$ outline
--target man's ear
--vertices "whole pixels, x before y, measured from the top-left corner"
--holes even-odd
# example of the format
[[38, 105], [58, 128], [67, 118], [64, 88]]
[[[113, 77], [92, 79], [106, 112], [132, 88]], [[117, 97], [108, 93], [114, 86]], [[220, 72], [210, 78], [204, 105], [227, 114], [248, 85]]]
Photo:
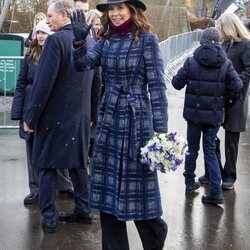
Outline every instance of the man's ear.
[[68, 13], [64, 10], [65, 11], [60, 12], [62, 13], [62, 16], [65, 20], [65, 18], [69, 18], [70, 17]]

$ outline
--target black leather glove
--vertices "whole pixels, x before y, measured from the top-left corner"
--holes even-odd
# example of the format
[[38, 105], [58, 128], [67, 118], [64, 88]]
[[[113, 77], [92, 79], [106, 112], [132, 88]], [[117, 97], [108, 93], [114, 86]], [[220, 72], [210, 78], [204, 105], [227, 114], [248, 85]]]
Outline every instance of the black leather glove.
[[72, 26], [75, 39], [76, 43], [78, 41], [85, 40], [86, 36], [87, 37], [92, 26], [93, 25], [87, 25], [85, 20], [85, 16], [82, 10], [77, 10], [72, 13], [74, 14], [70, 16]]

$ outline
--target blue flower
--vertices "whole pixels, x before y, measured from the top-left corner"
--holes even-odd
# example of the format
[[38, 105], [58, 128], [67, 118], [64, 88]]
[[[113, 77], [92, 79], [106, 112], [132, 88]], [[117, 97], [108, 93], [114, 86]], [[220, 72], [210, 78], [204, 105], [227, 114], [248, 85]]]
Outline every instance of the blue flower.
[[176, 141], [175, 137], [177, 133], [169, 133], [168, 137], [170, 141], [176, 142], [174, 141]]
[[177, 167], [178, 166], [182, 164], [183, 160], [181, 159], [177, 159], [179, 158], [175, 159], [175, 163]]
[[158, 151], [157, 146], [156, 148], [156, 143], [155, 143], [152, 145], [148, 146], [149, 151], [153, 151], [154, 152]]

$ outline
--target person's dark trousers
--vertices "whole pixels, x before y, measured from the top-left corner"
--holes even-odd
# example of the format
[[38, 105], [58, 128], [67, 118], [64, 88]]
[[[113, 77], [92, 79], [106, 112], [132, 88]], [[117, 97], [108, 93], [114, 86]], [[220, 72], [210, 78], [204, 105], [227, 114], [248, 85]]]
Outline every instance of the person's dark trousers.
[[[126, 225], [126, 221], [120, 221], [113, 215], [101, 212], [100, 214], [100, 218], [102, 233], [102, 250], [129, 250], [129, 246]], [[146, 220], [134, 221], [141, 239], [144, 250], [162, 250], [166, 236], [167, 232], [167, 226], [165, 222], [160, 218], [156, 218], [154, 219]]]
[[[221, 159], [221, 155], [220, 144], [220, 140], [217, 136], [215, 140], [216, 150], [216, 155], [218, 160], [221, 173], [222, 176], [223, 170]], [[205, 177], [209, 178], [209, 175], [208, 170], [206, 164], [205, 165]]]
[[[57, 213], [55, 205], [56, 196], [57, 178], [57, 173], [56, 169], [40, 168], [39, 171], [39, 197], [40, 195], [39, 203], [42, 216], [45, 222], [50, 223], [55, 222], [57, 217]], [[89, 213], [90, 211], [88, 204], [88, 198], [87, 177], [87, 173], [86, 169], [80, 168], [73, 168], [68, 170], [74, 187], [75, 206], [74, 211], [79, 213], [84, 212]]]
[[57, 178], [57, 174], [56, 169], [43, 168], [39, 168], [39, 203], [40, 209], [43, 219], [44, 222], [50, 224], [56, 222], [57, 217], [57, 213], [55, 205], [56, 195]]
[[195, 179], [196, 175], [195, 176], [196, 162], [200, 145], [200, 140], [201, 136], [202, 126], [200, 125], [189, 122], [187, 122], [187, 132], [188, 150], [189, 154], [187, 156], [186, 154], [185, 163], [185, 170], [183, 174], [185, 178], [185, 185], [188, 186], [194, 186]]
[[202, 130], [203, 136], [203, 148], [204, 154], [205, 164], [207, 167], [209, 175], [210, 185], [210, 190], [211, 194], [216, 195], [220, 194], [222, 192], [221, 185], [221, 172], [217, 155], [216, 154], [216, 144], [215, 142], [217, 133], [218, 133], [220, 126], [203, 126]]
[[26, 153], [27, 157], [28, 175], [28, 180], [29, 184], [30, 194], [37, 193], [39, 192], [38, 181], [38, 168], [32, 165], [31, 161], [32, 157], [33, 138], [33, 136], [32, 135], [29, 140], [30, 141], [26, 141]]
[[73, 184], [74, 189], [75, 205], [74, 211], [79, 213], [83, 212], [88, 213], [90, 212], [90, 209], [88, 205], [88, 184], [87, 186], [88, 176], [87, 171], [85, 167], [81, 167], [83, 168], [75, 168], [69, 169], [69, 174], [71, 178], [71, 180]]
[[72, 190], [73, 190], [73, 186], [69, 178], [69, 174], [68, 169], [57, 169], [57, 190], [61, 191]]
[[189, 150], [188, 148], [189, 153], [186, 157], [185, 162], [185, 169], [184, 173], [186, 186], [194, 186], [195, 176], [196, 162], [198, 155], [199, 147], [200, 143], [201, 133], [203, 134], [203, 148], [205, 161], [205, 165], [206, 165], [209, 173], [211, 186], [211, 193], [216, 194], [221, 193], [221, 186], [220, 188], [221, 180], [221, 175], [220, 171], [219, 164], [216, 154], [215, 138], [219, 129], [219, 125], [215, 127], [202, 124], [195, 124], [191, 122], [187, 122], [187, 138], [188, 144]]
[[236, 167], [238, 152], [239, 141], [240, 137], [240, 133], [238, 132], [230, 132], [226, 130], [225, 133], [225, 163], [223, 171], [223, 181], [228, 182], [232, 182], [233, 184], [236, 180], [237, 176], [236, 170]]
[[94, 138], [90, 138], [89, 146], [88, 155], [91, 159], [92, 158], [93, 152], [94, 142]]

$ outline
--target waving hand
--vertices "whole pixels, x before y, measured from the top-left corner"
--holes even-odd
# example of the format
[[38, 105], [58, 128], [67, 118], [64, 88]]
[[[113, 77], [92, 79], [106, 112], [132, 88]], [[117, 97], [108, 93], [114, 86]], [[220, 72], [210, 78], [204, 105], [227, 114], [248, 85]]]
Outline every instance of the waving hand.
[[78, 41], [85, 40], [86, 36], [87, 37], [92, 26], [93, 25], [87, 25], [86, 23], [85, 16], [82, 10], [77, 10], [75, 11], [74, 11], [70, 18], [71, 19], [71, 23], [73, 28], [74, 38], [75, 36], [75, 41]]

